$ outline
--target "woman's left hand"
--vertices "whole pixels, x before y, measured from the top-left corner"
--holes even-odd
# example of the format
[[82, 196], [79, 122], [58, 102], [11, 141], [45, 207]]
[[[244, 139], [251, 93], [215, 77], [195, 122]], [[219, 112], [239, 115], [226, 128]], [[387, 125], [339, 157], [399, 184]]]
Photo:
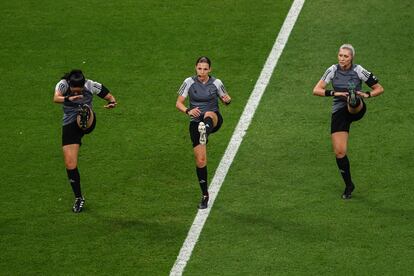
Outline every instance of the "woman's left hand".
[[369, 94], [361, 91], [357, 91], [357, 95], [358, 95], [364, 98], [369, 98]]
[[226, 105], [230, 104], [231, 100], [231, 97], [229, 95], [225, 95], [221, 97], [221, 98], [224, 104], [225, 103]]
[[115, 102], [108, 102], [108, 104], [104, 106], [105, 108], [110, 109], [115, 108], [115, 107], [117, 103]]

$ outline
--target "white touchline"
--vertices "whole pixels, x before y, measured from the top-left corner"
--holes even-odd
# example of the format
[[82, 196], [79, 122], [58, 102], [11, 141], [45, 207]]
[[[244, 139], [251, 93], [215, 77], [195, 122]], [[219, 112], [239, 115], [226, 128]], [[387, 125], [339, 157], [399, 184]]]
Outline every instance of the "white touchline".
[[209, 207], [203, 210], [199, 210], [196, 216], [185, 240], [174, 264], [170, 272], [170, 276], [181, 276], [191, 256], [193, 250], [205, 223], [219, 191], [249, 126], [263, 94], [269, 82], [281, 54], [288, 40], [290, 34], [302, 8], [305, 0], [295, 0], [292, 5], [281, 28], [277, 38], [269, 55], [247, 103], [234, 132], [227, 148], [218, 166], [209, 188]]

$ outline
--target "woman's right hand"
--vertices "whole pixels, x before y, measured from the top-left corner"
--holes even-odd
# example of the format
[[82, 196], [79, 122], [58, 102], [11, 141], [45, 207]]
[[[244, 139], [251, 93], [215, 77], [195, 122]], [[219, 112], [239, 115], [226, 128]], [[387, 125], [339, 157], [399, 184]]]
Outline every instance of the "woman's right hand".
[[191, 109], [188, 113], [190, 116], [195, 118], [200, 116], [201, 114], [201, 112], [199, 108], [198, 107], [194, 107], [196, 108]]
[[68, 99], [70, 101], [74, 101], [80, 99], [84, 98], [83, 97], [83, 95], [75, 95], [73, 96], [69, 96]]
[[347, 92], [334, 92], [334, 96], [339, 97], [348, 97], [349, 93]]

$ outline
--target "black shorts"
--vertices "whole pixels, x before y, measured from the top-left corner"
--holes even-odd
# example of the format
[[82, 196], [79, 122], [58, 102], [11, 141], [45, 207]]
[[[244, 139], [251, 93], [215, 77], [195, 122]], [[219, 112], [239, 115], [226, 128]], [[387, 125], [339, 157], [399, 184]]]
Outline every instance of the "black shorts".
[[348, 108], [349, 107], [345, 106], [339, 110], [332, 114], [331, 121], [331, 134], [337, 132], [344, 131], [349, 132], [350, 128], [352, 122], [360, 120], [364, 115], [366, 112], [366, 105], [363, 101], [363, 106], [360, 112], [353, 114], [349, 113]]
[[87, 134], [91, 133], [94, 129], [96, 125], [96, 115], [94, 112], [94, 119], [92, 124], [91, 127], [86, 130], [85, 131], [80, 128], [79, 127], [76, 120], [73, 122], [62, 127], [62, 146], [68, 145], [71, 144], [77, 144], [82, 145], [81, 140], [84, 135]]
[[[200, 135], [200, 134], [198, 130], [198, 126], [199, 122], [190, 121], [189, 130], [191, 141], [192, 141], [193, 147], [195, 147], [201, 143], [199, 143]], [[215, 126], [210, 134], [213, 133], [217, 132], [220, 129], [223, 122], [223, 119], [221, 115], [218, 111], [214, 112], [216, 113], [218, 118], [217, 125]], [[208, 138], [207, 141], [208, 143]]]

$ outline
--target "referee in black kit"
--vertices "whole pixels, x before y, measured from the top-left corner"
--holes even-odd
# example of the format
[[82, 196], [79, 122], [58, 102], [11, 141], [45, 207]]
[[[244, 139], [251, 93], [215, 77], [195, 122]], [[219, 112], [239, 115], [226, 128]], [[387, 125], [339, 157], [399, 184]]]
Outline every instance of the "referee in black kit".
[[[313, 90], [313, 94], [317, 96], [322, 96], [333, 97], [331, 125], [331, 135], [333, 147], [336, 157], [336, 162], [346, 186], [342, 196], [343, 199], [350, 199], [355, 186], [351, 177], [350, 163], [347, 154], [347, 149], [350, 127], [352, 122], [360, 120], [364, 115], [366, 111], [366, 105], [363, 99], [374, 97], [378, 96], [383, 93], [383, 88], [379, 83], [378, 79], [370, 72], [359, 65], [353, 63], [355, 55], [354, 47], [350, 44], [344, 44], [339, 48], [338, 55], [338, 64], [335, 64], [328, 68]], [[370, 91], [362, 92], [362, 82], [364, 82], [370, 87]], [[333, 90], [325, 88], [332, 81]]]
[[68, 178], [75, 196], [75, 201], [72, 208], [73, 212], [77, 213], [81, 212], [84, 206], [85, 200], [81, 193], [80, 176], [77, 165], [78, 161], [78, 155], [82, 138], [85, 134], [89, 134], [94, 130], [96, 123], [96, 116], [92, 109], [92, 105], [93, 95], [97, 95], [107, 101], [105, 108], [110, 109], [116, 107], [116, 101], [114, 97], [105, 86], [100, 83], [87, 79], [85, 77], [81, 70], [74, 70], [64, 75], [55, 87], [54, 102], [63, 104], [62, 146], [63, 150], [64, 160]]
[[[178, 97], [176, 102], [176, 106], [178, 110], [190, 116], [190, 121], [189, 130], [196, 162], [196, 171], [202, 193], [202, 197], [198, 208], [203, 209], [207, 208], [209, 199], [207, 177], [207, 152], [206, 145], [208, 141], [208, 136], [213, 133], [219, 130], [224, 120], [219, 112], [218, 99], [227, 105], [231, 102], [231, 98], [228, 94], [221, 80], [215, 78], [209, 75], [211, 71], [211, 62], [209, 58], [204, 56], [197, 59], [195, 66], [196, 75], [185, 79], [178, 92]], [[186, 97], [189, 97], [189, 109], [185, 104]]]

